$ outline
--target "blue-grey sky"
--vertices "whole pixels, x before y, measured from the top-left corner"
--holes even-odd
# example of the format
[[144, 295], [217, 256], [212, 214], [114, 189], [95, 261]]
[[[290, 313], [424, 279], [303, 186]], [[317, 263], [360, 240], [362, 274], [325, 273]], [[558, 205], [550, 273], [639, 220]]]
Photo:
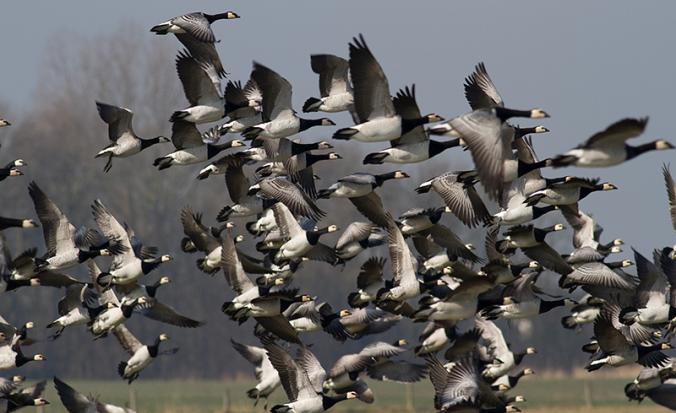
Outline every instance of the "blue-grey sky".
[[[661, 137], [675, 142], [673, 98], [676, 94], [676, 62], [673, 49], [675, 4], [671, 2], [586, 1], [551, 2], [533, 1], [315, 1], [236, 1], [120, 0], [109, 2], [74, 0], [65, 2], [41, 1], [4, 1], [2, 5], [0, 98], [16, 107], [16, 113], [28, 105], [41, 80], [37, 78], [45, 47], [59, 47], [52, 37], [60, 31], [81, 36], [113, 32], [129, 21], [145, 29], [172, 16], [195, 10], [218, 13], [229, 9], [240, 13], [243, 19], [216, 23], [214, 30], [221, 43], [217, 46], [225, 66], [236, 80], [247, 78], [252, 59], [274, 68], [294, 84], [294, 101], [299, 107], [306, 97], [317, 94], [317, 81], [309, 67], [309, 54], [326, 52], [346, 56], [348, 40], [362, 32], [388, 76], [392, 90], [415, 82], [422, 111], [439, 113], [448, 118], [467, 111], [461, 84], [476, 63], [483, 60], [508, 106], [518, 108], [543, 107], [553, 116], [544, 123], [553, 132], [535, 137], [537, 153], [542, 157], [562, 152], [624, 116], [651, 116], [646, 134], [637, 143]], [[668, 220], [666, 197], [660, 174], [661, 163], [676, 160], [676, 151], [650, 153], [626, 164], [609, 169], [564, 172], [597, 176], [616, 184], [621, 190], [589, 196], [582, 208], [594, 214], [606, 230], [606, 237], [621, 237], [644, 252], [661, 245], [673, 245], [676, 238]], [[455, 152], [444, 156], [452, 170], [456, 160], [466, 155]], [[157, 38], [156, 42], [177, 42], [172, 37]]]

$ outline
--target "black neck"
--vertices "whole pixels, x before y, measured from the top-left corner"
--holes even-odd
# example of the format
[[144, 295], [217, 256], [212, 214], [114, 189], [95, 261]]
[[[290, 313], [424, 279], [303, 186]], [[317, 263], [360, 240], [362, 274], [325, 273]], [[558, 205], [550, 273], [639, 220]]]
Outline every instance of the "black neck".
[[309, 244], [311, 245], [315, 245], [318, 243], [319, 239], [323, 234], [327, 233], [327, 229], [323, 228], [316, 231], [307, 231], [306, 234], [306, 238]]
[[515, 117], [521, 117], [530, 118], [531, 114], [531, 110], [517, 110], [500, 107], [496, 107], [493, 109], [496, 116], [503, 122], [504, 122], [510, 118]]
[[134, 302], [123, 304], [120, 308], [124, 317], [126, 318], [130, 318], [136, 305], [136, 301], [132, 301]]
[[512, 273], [515, 277], [519, 275], [525, 268], [529, 266], [529, 263], [526, 263], [522, 264], [512, 264], [510, 265], [510, 269]]
[[209, 23], [213, 23], [215, 21], [219, 20], [228, 19], [228, 12], [223, 12], [225, 13], [220, 13], [212, 15], [210, 14], [203, 13], [204, 16]]
[[311, 119], [299, 118], [300, 123], [299, 128], [299, 132], [302, 131], [306, 130], [312, 127], [321, 125], [323, 121], [322, 119]]
[[307, 144], [292, 142], [292, 154], [297, 154], [313, 150], [319, 149], [319, 142], [311, 143]]
[[635, 157], [641, 154], [649, 151], [656, 150], [656, 142], [650, 142], [641, 145], [635, 146], [625, 145], [625, 149], [627, 154], [627, 160]]
[[326, 411], [337, 403], [341, 401], [346, 400], [347, 397], [346, 394], [335, 396], [329, 396], [322, 394], [322, 402], [323, 410]]
[[608, 267], [612, 269], [618, 269], [623, 267], [623, 261], [619, 261], [615, 262], [611, 262], [604, 264]]
[[32, 357], [26, 357], [22, 352], [20, 347], [16, 346], [14, 350], [17, 354], [16, 353], [15, 361], [16, 367], [20, 367], [27, 363], [34, 360], [33, 359]]
[[30, 280], [17, 280], [7, 279], [6, 282], [7, 286], [5, 291], [9, 291], [14, 290], [21, 287], [29, 286], [31, 285]]
[[583, 199], [584, 198], [591, 193], [595, 191], [598, 191], [603, 189], [603, 185], [597, 185], [593, 187], [581, 187], [579, 190], [579, 199]]
[[375, 186], [378, 187], [382, 185], [385, 181], [389, 180], [394, 179], [396, 172], [392, 172], [383, 174], [375, 175], [374, 176], [376, 181]]
[[514, 356], [515, 363], [516, 365], [520, 364], [527, 353], [524, 351], [525, 352], [515, 353]]
[[82, 263], [90, 259], [92, 259], [100, 255], [100, 250], [86, 250], [80, 249], [78, 252], [78, 259], [79, 263]]
[[317, 162], [322, 160], [326, 160], [330, 159], [330, 154], [317, 154], [307, 153], [306, 156], [306, 166], [310, 166]]
[[149, 273], [161, 264], [161, 258], [154, 258], [156, 259], [148, 260], [142, 260], [141, 265], [143, 274], [147, 274]]
[[158, 137], [147, 139], [141, 139], [141, 150], [145, 149], [151, 146], [160, 142], [160, 138], [158, 135]]
[[157, 290], [160, 286], [161, 285], [159, 281], [152, 285], [148, 285], [145, 289], [148, 296], [154, 298], [157, 292]]
[[429, 143], [429, 150], [428, 148], [430, 158], [446, 150], [447, 149], [459, 146], [459, 137], [458, 139], [454, 139], [447, 141], [442, 141], [430, 140]]
[[12, 227], [22, 227], [23, 225], [23, 220], [21, 219], [17, 219], [0, 217], [0, 229], [2, 229]]
[[525, 128], [515, 127], [515, 133], [514, 138], [516, 139], [521, 138], [526, 135], [536, 133], [536, 127], [529, 127]]
[[522, 176], [532, 171], [545, 167], [550, 161], [549, 159], [545, 159], [537, 162], [528, 163], [518, 160], [518, 176]]
[[159, 338], [159, 337], [155, 340], [154, 344], [148, 346], [149, 355], [154, 358], [155, 357], [158, 355], [159, 351], [159, 347], [161, 342]]
[[410, 131], [416, 127], [428, 123], [429, 121], [427, 117], [420, 117], [422, 118], [408, 119], [403, 119], [402, 117], [401, 124], [401, 133], [402, 135]]

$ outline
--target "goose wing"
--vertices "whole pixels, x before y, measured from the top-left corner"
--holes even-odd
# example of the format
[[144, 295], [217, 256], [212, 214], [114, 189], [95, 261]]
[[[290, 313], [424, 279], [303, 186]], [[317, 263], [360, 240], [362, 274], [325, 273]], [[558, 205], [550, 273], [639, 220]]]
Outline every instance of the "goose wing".
[[271, 206], [275, 220], [284, 238], [289, 239], [303, 232], [304, 232], [296, 219], [288, 208], [282, 202], [278, 202]]
[[261, 365], [263, 361], [267, 356], [265, 349], [258, 347], [250, 345], [246, 345], [238, 342], [231, 338], [230, 340], [233, 347], [239, 354], [252, 364], [256, 366]]
[[635, 287], [634, 281], [624, 274], [614, 271], [603, 263], [599, 262], [590, 262], [575, 266], [573, 271], [566, 275], [566, 278], [576, 284], [598, 286], [628, 290], [633, 290]]
[[219, 240], [210, 234], [209, 230], [202, 225], [201, 220], [201, 214], [196, 214], [188, 207], [182, 209], [181, 214], [181, 220], [183, 227], [184, 234], [191, 240], [197, 249], [203, 252], [208, 253], [217, 248], [220, 244]]
[[598, 132], [578, 147], [583, 148], [603, 148], [613, 146], [624, 145], [625, 141], [638, 136], [643, 133], [648, 122], [648, 118], [626, 118], [609, 125], [605, 130]]
[[292, 87], [290, 83], [276, 72], [259, 63], [254, 62], [251, 77], [256, 83], [260, 89], [263, 97], [262, 106], [262, 113], [264, 121], [268, 121], [284, 117], [293, 117], [294, 113], [292, 107]]
[[446, 250], [449, 256], [461, 257], [474, 262], [478, 262], [482, 260], [467, 247], [448, 227], [440, 224], [436, 224], [426, 231], [431, 237], [433, 242]]
[[113, 329], [113, 333], [116, 338], [124, 350], [129, 354], [133, 356], [137, 350], [144, 346], [124, 325], [125, 324], [120, 324]]
[[282, 315], [277, 315], [270, 317], [255, 317], [255, 319], [259, 325], [269, 332], [281, 339], [292, 343], [301, 344], [301, 342], [298, 333], [290, 323], [289, 320]]
[[394, 285], [412, 285], [418, 282], [416, 276], [415, 269], [410, 250], [402, 234], [394, 220], [388, 213], [386, 216], [387, 222], [388, 242], [388, 246], [393, 276]]
[[255, 285], [246, 274], [238, 257], [234, 242], [230, 234], [226, 233], [222, 235], [222, 244], [221, 263], [224, 275], [228, 283], [238, 295], [246, 291], [255, 287]]
[[304, 390], [305, 385], [310, 383], [307, 377], [290, 354], [280, 346], [272, 341], [264, 341], [264, 347], [271, 363], [278, 372], [282, 386], [284, 389], [288, 399], [292, 402], [298, 400], [300, 395], [306, 395], [308, 390]]
[[175, 33], [175, 35], [180, 42], [187, 48], [190, 54], [196, 58], [199, 62], [212, 67], [213, 69], [213, 78], [212, 80], [214, 83], [219, 79], [227, 75], [214, 44], [202, 42], [194, 38], [191, 34], [185, 33]]
[[478, 383], [480, 379], [478, 371], [474, 362], [470, 359], [464, 359], [459, 361], [448, 371], [440, 361], [434, 356], [427, 357], [427, 363], [429, 367], [430, 376], [435, 392], [435, 408], [446, 411], [447, 410], [452, 411], [454, 407], [459, 408], [467, 406], [474, 406], [478, 404], [480, 391]]
[[470, 106], [474, 110], [494, 107], [498, 106], [501, 107], [505, 106], [503, 100], [490, 77], [483, 62], [477, 64], [473, 73], [465, 79], [464, 89], [466, 98]]
[[668, 196], [670, 216], [674, 230], [676, 231], [676, 185], [672, 176], [669, 170], [669, 166], [665, 164], [663, 167], [663, 175]]
[[68, 385], [57, 377], [54, 377], [54, 384], [58, 394], [64, 406], [68, 411], [70, 413], [90, 413], [95, 407], [95, 402]]
[[451, 125], [462, 137], [469, 148], [482, 184], [492, 198], [497, 199], [503, 183], [503, 162], [511, 156], [511, 146], [514, 136], [514, 130], [511, 126], [503, 125], [499, 118], [489, 109], [480, 109], [453, 119], [449, 121]]
[[487, 345], [489, 353], [492, 359], [498, 359], [502, 360], [507, 358], [507, 355], [511, 352], [505, 340], [502, 331], [493, 322], [478, 316], [475, 319], [476, 327], [481, 330], [481, 337]]
[[[396, 113], [404, 120], [413, 120], [421, 118], [421, 114], [415, 96], [415, 84], [409, 88], [408, 86], [398, 91], [396, 95], [392, 100]], [[423, 126], [417, 126], [410, 131], [399, 138], [392, 141], [392, 146], [396, 146], [408, 144], [412, 144], [427, 141], [429, 137]]]
[[613, 324], [612, 315], [605, 311], [601, 311], [600, 315], [594, 320], [594, 335], [601, 349], [607, 353], [624, 353], [630, 350], [631, 345], [620, 331], [615, 328]]
[[267, 196], [281, 202], [289, 208], [293, 213], [317, 220], [324, 216], [325, 212], [321, 210], [311, 198], [297, 185], [291, 182], [287, 179], [282, 177], [260, 180], [260, 187], [262, 192]]
[[243, 161], [235, 157], [228, 156], [221, 159], [225, 160], [227, 157], [227, 168], [225, 174], [225, 181], [229, 196], [232, 201], [236, 203], [241, 203], [247, 198], [247, 194], [250, 186], [250, 182], [243, 170]]
[[340, 249], [353, 242], [358, 242], [367, 239], [376, 229], [374, 225], [370, 223], [364, 222], [353, 222], [345, 229], [339, 238], [336, 243], [336, 249]]
[[126, 135], [135, 136], [132, 125], [133, 112], [128, 109], [96, 101], [96, 104], [99, 115], [103, 121], [109, 125], [109, 137], [110, 141], [115, 142], [121, 137]]
[[180, 80], [183, 86], [185, 96], [192, 106], [196, 106], [202, 104], [216, 102], [221, 98], [221, 92], [220, 79], [214, 73], [214, 67], [208, 63], [202, 62], [189, 53], [184, 50], [177, 55], [176, 62], [176, 69]]
[[666, 276], [670, 285], [671, 292], [670, 295], [670, 305], [676, 307], [676, 260], [672, 258], [673, 249], [670, 247], [666, 247], [659, 251], [654, 251], [654, 261], [659, 264], [662, 270]]
[[307, 346], [301, 346], [298, 351], [297, 362], [305, 373], [311, 386], [315, 394], [321, 394], [323, 391], [323, 384], [326, 378], [326, 372], [316, 357]]
[[201, 42], [210, 43], [215, 43], [216, 39], [212, 30], [209, 22], [202, 12], [195, 12], [176, 17], [170, 20], [172, 24], [179, 27], [196, 39]]
[[472, 171], [466, 171], [468, 172], [448, 173], [437, 178], [432, 181], [432, 187], [440, 196], [444, 202], [458, 219], [471, 228], [476, 227], [480, 222], [484, 222], [490, 218], [490, 214], [474, 187], [474, 183], [463, 181], [462, 176], [474, 172]]
[[34, 181], [29, 184], [29, 194], [32, 198], [36, 213], [41, 223], [48, 255], [53, 256], [59, 251], [65, 251], [76, 248], [74, 240], [76, 232], [75, 228], [70, 222], [66, 216], [56, 205], [38, 186]]
[[135, 257], [134, 250], [128, 231], [108, 210], [98, 198], [92, 205], [92, 214], [97, 225], [107, 239], [115, 242], [121, 246], [123, 253], [116, 255], [113, 259], [113, 264], [117, 265]]
[[573, 246], [576, 248], [580, 248], [589, 246], [595, 249], [598, 245], [594, 238], [594, 230], [595, 224], [593, 219], [585, 213], [577, 208], [568, 205], [560, 206], [560, 210], [566, 220], [573, 230], [574, 231], [573, 240]]
[[525, 255], [531, 259], [539, 262], [542, 266], [559, 274], [564, 275], [568, 274], [574, 270], [563, 258], [560, 254], [545, 242], [542, 242], [533, 247], [522, 249]]
[[349, 62], [346, 60], [337, 56], [328, 54], [311, 55], [311, 68], [313, 72], [319, 75], [319, 83], [320, 95], [323, 97], [344, 93], [349, 91], [350, 87], [348, 79]]
[[638, 308], [647, 307], [658, 307], [664, 304], [667, 300], [667, 295], [669, 292], [669, 284], [666, 276], [659, 266], [661, 261], [657, 260], [654, 263], [650, 261], [640, 253], [634, 249], [634, 254], [639, 284], [636, 291], [635, 300], [635, 304]]
[[194, 123], [178, 120], [180, 121], [173, 122], [172, 127], [172, 132], [171, 141], [177, 150], [185, 149], [202, 146], [204, 143], [200, 133]]
[[364, 289], [371, 285], [382, 283], [383, 279], [383, 271], [386, 259], [381, 257], [370, 257], [361, 267], [357, 279], [357, 287], [360, 289]]
[[144, 304], [137, 306], [135, 310], [139, 312], [146, 317], [164, 323], [185, 328], [195, 328], [204, 324], [204, 323], [182, 315], [178, 313], [175, 309], [154, 299], [150, 299]]
[[349, 47], [350, 59], [349, 63], [354, 92], [354, 103], [356, 112], [359, 119], [362, 123], [379, 117], [390, 117], [396, 114], [391, 97], [387, 78], [378, 62], [366, 44], [362, 34], [358, 38], [354, 38]]
[[381, 227], [386, 227], [387, 225], [386, 213], [381, 199], [376, 192], [372, 192], [364, 196], [349, 198], [349, 199], [361, 214], [375, 224]]

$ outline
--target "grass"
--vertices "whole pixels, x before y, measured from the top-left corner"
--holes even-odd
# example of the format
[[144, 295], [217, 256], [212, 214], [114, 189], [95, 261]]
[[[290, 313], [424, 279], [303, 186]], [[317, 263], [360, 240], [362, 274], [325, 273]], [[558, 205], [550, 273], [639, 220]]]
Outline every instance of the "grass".
[[[245, 397], [245, 391], [252, 386], [252, 382], [247, 380], [209, 381], [164, 381], [138, 380], [131, 387], [120, 381], [66, 381], [84, 394], [100, 395], [102, 401], [123, 406], [135, 398], [136, 410], [140, 413], [215, 413], [229, 410], [234, 413], [263, 412], [262, 402], [254, 409], [251, 401]], [[665, 409], [647, 400], [640, 404], [628, 402], [623, 392], [624, 385], [632, 379], [618, 378], [576, 379], [568, 378], [543, 378], [536, 376], [522, 380], [514, 394], [523, 394], [528, 401], [518, 406], [526, 412], [571, 413], [595, 411], [593, 413], [634, 413], [663, 412]], [[410, 386], [391, 383], [370, 382], [376, 396], [376, 404], [369, 405], [356, 401], [347, 401], [334, 407], [333, 412], [356, 413], [385, 412], [390, 413], [415, 411], [416, 413], [433, 412], [431, 385], [426, 381]], [[53, 403], [41, 409], [45, 413], [65, 412], [50, 382], [45, 397]], [[270, 405], [286, 401], [280, 388], [270, 400]], [[407, 399], [412, 401], [412, 405], [407, 405]]]

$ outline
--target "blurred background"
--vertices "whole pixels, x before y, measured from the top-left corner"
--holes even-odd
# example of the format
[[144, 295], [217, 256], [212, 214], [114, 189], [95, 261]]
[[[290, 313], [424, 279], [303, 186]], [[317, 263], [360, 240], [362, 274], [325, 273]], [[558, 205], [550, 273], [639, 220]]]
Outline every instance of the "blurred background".
[[[96, 2], [76, 0], [66, 2], [8, 1], [2, 3], [0, 94], [0, 115], [13, 123], [0, 131], [0, 165], [19, 157], [27, 161], [26, 176], [3, 182], [0, 187], [0, 215], [36, 217], [26, 187], [34, 179], [76, 225], [92, 224], [90, 204], [99, 197], [121, 221], [126, 221], [146, 243], [175, 258], [147, 277], [149, 283], [166, 274], [174, 283], [160, 291], [159, 297], [186, 315], [208, 322], [198, 330], [180, 329], [134, 318], [126, 325], [144, 342], [164, 330], [181, 349], [177, 355], [161, 360], [142, 373], [144, 378], [221, 378], [250, 373], [248, 364], [230, 348], [230, 337], [254, 345], [251, 322], [239, 327], [220, 312], [220, 305], [233, 294], [219, 272], [212, 278], [195, 269], [195, 256], [182, 254], [178, 244], [183, 235], [178, 213], [186, 205], [204, 213], [206, 224], [215, 222], [216, 213], [229, 202], [222, 175], [198, 182], [195, 178], [201, 166], [173, 167], [160, 173], [151, 165], [154, 158], [172, 151], [171, 144], [157, 145], [131, 158], [115, 160], [111, 173], [103, 173], [104, 160], [93, 157], [107, 142], [107, 127], [96, 114], [95, 99], [134, 110], [134, 128], [141, 137], [170, 136], [170, 114], [187, 106], [173, 64], [181, 44], [172, 36], [154, 36], [148, 28], [173, 16], [196, 10], [212, 13], [234, 10], [243, 18], [214, 24], [218, 50], [231, 80], [247, 80], [254, 59], [279, 72], [293, 84], [294, 104], [299, 111], [306, 98], [318, 95], [318, 77], [310, 70], [310, 53], [330, 53], [347, 57], [347, 42], [361, 32], [387, 74], [392, 92], [414, 83], [422, 113], [437, 112], [448, 119], [469, 111], [462, 92], [463, 81], [482, 60], [509, 107], [521, 108], [542, 107], [553, 116], [543, 123], [552, 132], [534, 137], [536, 151], [542, 157], [564, 152], [621, 117], [651, 116], [642, 142], [661, 137], [673, 141], [676, 59], [673, 53], [675, 3], [659, 2], [599, 1], [542, 2], [538, 1], [303, 1], [183, 1], [173, 0]], [[617, 185], [621, 190], [588, 197], [582, 205], [605, 228], [604, 239], [621, 238], [626, 242], [623, 258], [632, 258], [630, 246], [648, 255], [653, 248], [674, 244], [660, 171], [661, 163], [675, 159], [674, 151], [652, 153], [611, 169], [561, 172], [601, 178]], [[29, 349], [46, 353], [48, 361], [21, 370], [29, 377], [116, 378], [116, 364], [127, 356], [112, 337], [96, 343], [85, 330], [68, 329], [58, 342], [41, 341]], [[503, 325], [514, 349], [534, 345], [540, 352], [525, 363], [540, 371], [569, 372], [584, 365], [584, 356], [578, 346], [592, 335], [590, 327], [578, 333], [560, 328], [560, 308], [526, 326]], [[402, 166], [413, 178], [389, 183], [379, 193], [395, 216], [411, 207], [442, 205], [436, 195], [417, 195], [412, 189], [439, 173], [471, 167], [470, 155], [456, 148], [421, 165]], [[368, 257], [365, 253], [340, 270], [321, 263], [304, 265], [297, 278], [298, 286], [340, 308], [346, 307], [346, 294], [355, 287], [359, 265]], [[12, 323], [35, 320], [37, 338], [46, 338], [45, 325], [56, 317], [60, 290], [43, 288], [0, 296], [0, 313]], [[330, 185], [337, 178], [356, 171], [383, 173], [398, 168], [391, 166], [362, 166], [363, 155], [386, 145], [333, 143], [345, 160], [318, 165], [318, 189]], [[362, 342], [321, 346], [330, 338], [319, 334], [304, 337], [323, 360], [332, 362], [341, 354], [361, 348]], [[4, 231], [12, 255], [37, 245], [39, 255], [45, 251], [41, 231]], [[325, 224], [364, 220], [346, 199], [319, 203], [328, 213]], [[416, 338], [424, 325], [405, 321], [379, 339]], [[469, 231], [450, 216], [443, 221], [482, 252], [482, 229]], [[300, 135], [303, 141], [329, 140], [334, 128], [315, 128]], [[570, 231], [550, 236], [563, 252], [570, 248]], [[351, 124], [348, 114], [329, 115], [340, 127]], [[537, 225], [564, 221], [559, 214], [550, 214]], [[85, 279], [84, 267], [72, 273]], [[387, 257], [383, 247], [371, 253]], [[248, 247], [256, 242], [247, 232]], [[555, 284], [557, 276], [543, 274]], [[242, 219], [238, 231], [245, 231]]]

